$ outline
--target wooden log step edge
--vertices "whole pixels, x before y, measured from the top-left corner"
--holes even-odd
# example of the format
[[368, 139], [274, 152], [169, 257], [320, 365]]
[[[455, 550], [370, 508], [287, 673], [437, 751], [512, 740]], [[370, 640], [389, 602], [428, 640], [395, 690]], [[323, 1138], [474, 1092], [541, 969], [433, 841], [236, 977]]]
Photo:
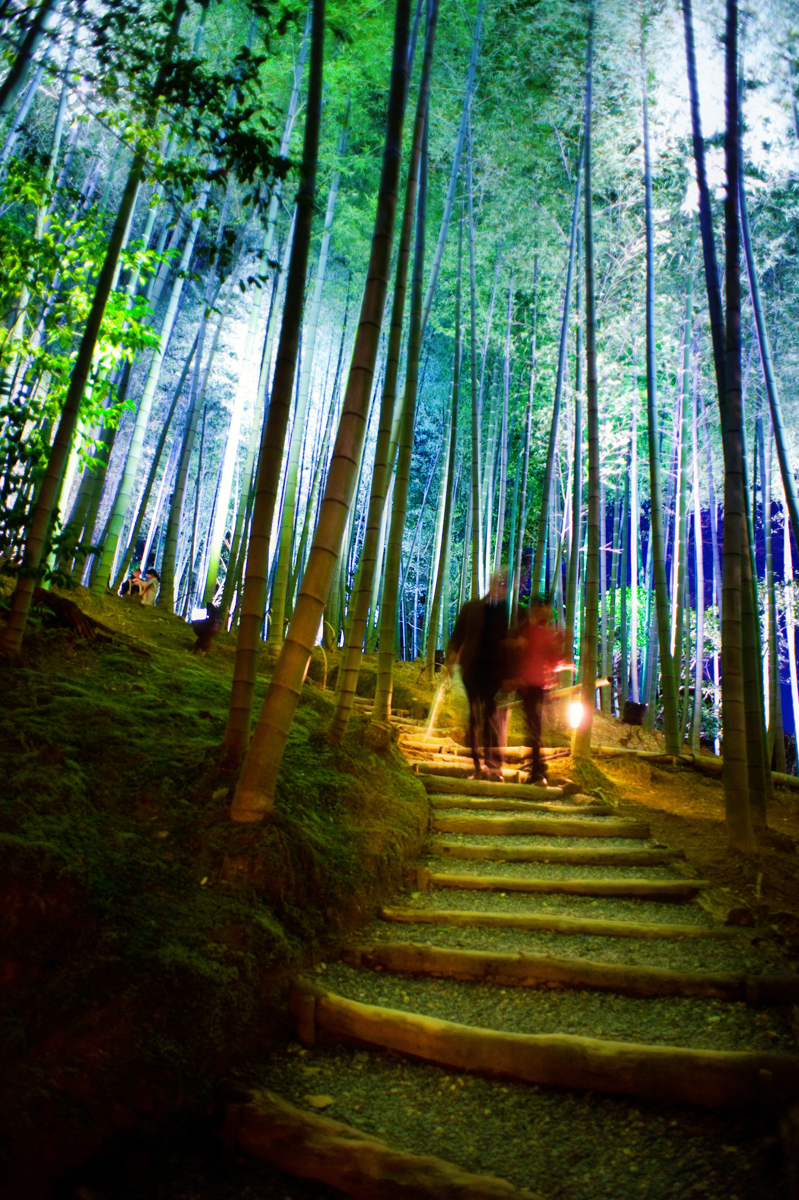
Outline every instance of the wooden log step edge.
[[427, 848], [429, 853], [443, 858], [508, 862], [568, 863], [574, 865], [615, 865], [638, 866], [665, 865], [685, 858], [684, 851], [677, 849], [635, 849], [563, 847], [558, 846], [520, 847], [507, 843], [492, 845], [472, 845], [432, 838], [428, 841]]
[[579, 787], [575, 785], [564, 788], [552, 788], [529, 784], [502, 783], [486, 780], [461, 779], [420, 771], [419, 776], [428, 793], [507, 798], [527, 800], [554, 800], [564, 796], [579, 792]]
[[621, 965], [579, 958], [525, 953], [492, 953], [476, 950], [454, 949], [410, 942], [376, 942], [346, 948], [341, 959], [352, 966], [403, 974], [481, 982], [513, 987], [590, 988], [638, 997], [669, 996], [713, 998], [729, 1001], [745, 1001], [750, 1004], [769, 1003], [793, 1004], [799, 1002], [799, 975], [789, 973], [749, 975], [745, 972], [680, 971], [668, 969]]
[[417, 889], [439, 888], [566, 895], [599, 896], [629, 896], [662, 899], [691, 899], [701, 888], [711, 887], [710, 881], [698, 879], [656, 880], [622, 878], [618, 879], [541, 879], [486, 875], [431, 872], [427, 867], [419, 867], [416, 872]]
[[709, 938], [731, 936], [759, 936], [763, 933], [755, 927], [716, 925], [711, 926], [654, 922], [632, 922], [595, 918], [573, 918], [534, 913], [384, 907], [379, 910], [378, 917], [387, 922], [410, 924], [431, 924], [456, 927], [497, 928], [547, 931], [571, 935], [582, 934], [650, 939]]
[[[433, 761], [407, 753], [404, 746], [401, 749], [409, 763], [423, 780], [431, 777], [447, 779], [454, 782], [475, 782], [471, 777], [474, 771], [473, 764], [455, 760]], [[526, 775], [521, 767], [506, 766], [501, 769], [502, 781], [501, 786], [538, 786], [525, 784]]]
[[313, 1045], [318, 1036], [336, 1040], [353, 1040], [415, 1057], [454, 1069], [559, 1088], [599, 1091], [716, 1108], [760, 1106], [765, 1100], [780, 1107], [796, 1097], [799, 1087], [799, 1058], [777, 1053], [710, 1051], [626, 1043], [562, 1034], [533, 1035], [501, 1032], [356, 1002], [301, 981], [292, 988], [290, 1006], [301, 1042]]
[[[401, 734], [399, 738], [399, 745], [403, 749], [419, 750], [426, 753], [445, 756], [450, 755], [471, 762], [471, 748], [445, 735], [432, 735], [428, 738]], [[501, 748], [501, 755], [505, 763], [524, 762], [532, 758], [532, 746], [510, 746]], [[546, 761], [570, 756], [570, 749], [566, 747], [541, 748], [540, 757]]]
[[527, 801], [492, 797], [468, 798], [449, 796], [435, 796], [432, 801], [434, 811], [442, 811], [458, 809], [470, 812], [539, 812], [572, 816], [612, 816], [618, 811], [610, 805], [593, 802], [587, 797], [574, 797], [582, 803], [560, 803]]
[[476, 1175], [435, 1156], [422, 1156], [398, 1151], [376, 1136], [320, 1115], [307, 1113], [265, 1089], [251, 1092], [248, 1103], [227, 1106], [223, 1141], [228, 1152], [237, 1150], [295, 1176], [316, 1180], [362, 1200], [400, 1200], [401, 1196], [419, 1200], [542, 1200], [539, 1195], [493, 1176]]
[[592, 838], [624, 838], [647, 840], [650, 836], [650, 826], [643, 822], [603, 819], [595, 822], [564, 817], [538, 817], [512, 816], [497, 818], [482, 815], [468, 816], [432, 816], [431, 828], [434, 832], [499, 836], [528, 835], [573, 836]]

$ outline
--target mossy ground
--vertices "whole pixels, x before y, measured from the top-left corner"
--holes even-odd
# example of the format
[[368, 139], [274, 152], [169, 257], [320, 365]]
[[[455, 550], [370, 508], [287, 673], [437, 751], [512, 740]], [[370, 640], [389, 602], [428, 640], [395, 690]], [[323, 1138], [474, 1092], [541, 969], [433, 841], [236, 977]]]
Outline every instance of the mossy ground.
[[[227, 814], [233, 780], [219, 765], [234, 649], [233, 639], [220, 636], [208, 657], [194, 657], [192, 631], [176, 617], [115, 598], [96, 599], [81, 591], [71, 597], [116, 633], [111, 644], [89, 644], [39, 618], [27, 640], [21, 661], [1, 663], [0, 769], [5, 782], [0, 799], [0, 903], [9, 915], [0, 961], [3, 990], [0, 1041], [6, 1065], [0, 1090], [0, 1123], [7, 1132], [6, 1164], [47, 1141], [51, 1176], [110, 1131], [203, 1097], [220, 1073], [241, 1054], [280, 1035], [283, 993], [291, 970], [321, 953], [330, 936], [350, 929], [397, 883], [404, 859], [415, 853], [426, 826], [427, 801], [394, 748], [378, 756], [364, 743], [364, 719], [356, 715], [340, 749], [329, 748], [324, 733], [333, 705], [314, 683], [325, 670], [317, 653], [294, 723], [281, 775], [273, 821], [257, 826], [233, 825]], [[268, 682], [265, 658], [256, 696], [258, 706]]]

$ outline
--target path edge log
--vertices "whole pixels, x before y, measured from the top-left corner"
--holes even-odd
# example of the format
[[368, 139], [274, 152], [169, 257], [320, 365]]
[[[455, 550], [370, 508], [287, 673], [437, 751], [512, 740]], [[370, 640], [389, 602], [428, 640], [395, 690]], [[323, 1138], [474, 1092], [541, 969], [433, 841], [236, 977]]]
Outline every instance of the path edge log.
[[474, 1174], [436, 1156], [411, 1154], [394, 1148], [375, 1136], [338, 1121], [303, 1111], [269, 1091], [257, 1090], [250, 1094], [249, 1103], [227, 1105], [223, 1142], [228, 1153], [236, 1149], [291, 1174], [324, 1182], [359, 1200], [457, 1200], [542, 1200], [539, 1195], [496, 1177]]

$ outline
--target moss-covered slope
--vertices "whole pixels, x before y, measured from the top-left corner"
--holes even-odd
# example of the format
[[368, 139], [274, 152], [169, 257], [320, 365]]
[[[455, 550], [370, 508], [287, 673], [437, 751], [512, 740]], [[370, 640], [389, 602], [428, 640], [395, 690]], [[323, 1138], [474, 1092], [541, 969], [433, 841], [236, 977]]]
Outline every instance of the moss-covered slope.
[[0, 961], [0, 1042], [5, 1065], [0, 1083], [1, 1175], [14, 1177], [17, 1195], [44, 1195], [48, 1181], [98, 1148], [113, 1132], [206, 1098], [214, 1081], [232, 1061], [281, 1033], [284, 988], [290, 970], [312, 957], [331, 936], [353, 927], [397, 881], [403, 860], [415, 852], [426, 827], [427, 803], [395, 749], [380, 757], [363, 743], [363, 718], [356, 716], [341, 749], [328, 748], [324, 735], [332, 704], [311, 682], [306, 685], [281, 775], [274, 821], [260, 826], [234, 826], [226, 815], [233, 779], [218, 767], [232, 664], [233, 641], [221, 637], [206, 659], [191, 655], [191, 630], [175, 617], [112, 598], [100, 601], [79, 593], [80, 606], [116, 632], [110, 643], [89, 644], [39, 618], [20, 663], [0, 663], [3, 704], [0, 714], [0, 907], [4, 914]]

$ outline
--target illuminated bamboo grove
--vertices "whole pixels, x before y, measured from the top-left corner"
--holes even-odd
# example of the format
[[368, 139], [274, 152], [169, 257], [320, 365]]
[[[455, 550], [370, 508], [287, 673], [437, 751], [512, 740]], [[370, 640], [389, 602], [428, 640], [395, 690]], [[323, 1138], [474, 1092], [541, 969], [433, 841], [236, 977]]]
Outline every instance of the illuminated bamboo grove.
[[[797, 561], [799, 340], [796, 324], [797, 48], [786, 5], [749, 13], [685, 0], [678, 6], [549, 0], [512, 11], [491, 1], [314, 0], [297, 14], [233, 0], [65, 4], [1, 15], [5, 76], [0, 82], [0, 546], [3, 653], [21, 656], [36, 585], [112, 594], [135, 564], [163, 575], [159, 605], [187, 619], [211, 602], [237, 647], [224, 752], [230, 770], [246, 762], [232, 814], [260, 821], [272, 806], [282, 746], [315, 641], [323, 641], [337, 688], [329, 738], [346, 738], [363, 652], [379, 655], [378, 725], [390, 711], [393, 662], [417, 658], [430, 683], [461, 602], [486, 590], [493, 569], [508, 570], [514, 614], [545, 593], [569, 631], [587, 710], [573, 749], [590, 757], [595, 675], [613, 676], [601, 699], [606, 717], [639, 700], [669, 752], [722, 752], [730, 841], [749, 850], [768, 815], [772, 771], [796, 770], [797, 689], [793, 565]], [[252, 706], [256, 674], [275, 669], [262, 719]]]

